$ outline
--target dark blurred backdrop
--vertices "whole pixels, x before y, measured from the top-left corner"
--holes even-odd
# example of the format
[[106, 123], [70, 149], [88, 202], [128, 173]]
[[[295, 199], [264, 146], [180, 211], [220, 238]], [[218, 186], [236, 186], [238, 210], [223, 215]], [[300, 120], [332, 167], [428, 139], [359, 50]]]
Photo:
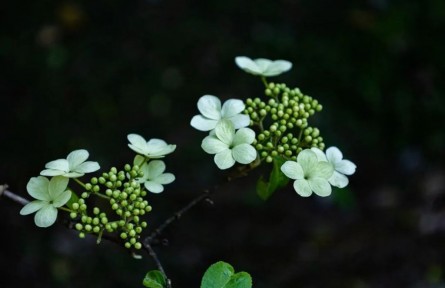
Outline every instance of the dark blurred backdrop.
[[[201, 276], [208, 265], [219, 260], [230, 262], [236, 269], [251, 272], [255, 288], [334, 287], [445, 287], [445, 169], [444, 165], [445, 65], [445, 2], [441, 0], [396, 1], [384, 0], [352, 1], [293, 0], [221, 1], [141, 0], [131, 1], [6, 1], [1, 4], [0, 13], [0, 182], [9, 184], [12, 191], [26, 197], [26, 184], [30, 177], [37, 176], [47, 161], [65, 157], [73, 149], [85, 148], [102, 167], [120, 166], [131, 161], [133, 154], [127, 147], [126, 134], [137, 133], [149, 138], [156, 137], [178, 145], [177, 151], [166, 159], [168, 170], [178, 178], [163, 194], [149, 196], [154, 209], [148, 221], [153, 227], [224, 176], [199, 146], [204, 135], [189, 126], [190, 118], [197, 113], [196, 102], [201, 95], [214, 94], [223, 99], [255, 97], [262, 92], [262, 83], [235, 67], [234, 57], [241, 55], [290, 60], [295, 65], [291, 71], [271, 80], [285, 82], [320, 100], [325, 109], [310, 120], [321, 129], [327, 146], [336, 145], [359, 167], [349, 187], [335, 192], [327, 199], [299, 197], [290, 186], [279, 191], [264, 203], [255, 194], [255, 180], [263, 171], [221, 187], [214, 197], [214, 206], [203, 202], [165, 232], [169, 246], [156, 248], [175, 287], [198, 287]], [[7, 199], [0, 199], [0, 287], [140, 287], [145, 272], [156, 268], [150, 258], [134, 261], [125, 250], [108, 243], [96, 245], [93, 238], [82, 240], [61, 225], [45, 229], [36, 228], [31, 217], [19, 216], [20, 207]]]

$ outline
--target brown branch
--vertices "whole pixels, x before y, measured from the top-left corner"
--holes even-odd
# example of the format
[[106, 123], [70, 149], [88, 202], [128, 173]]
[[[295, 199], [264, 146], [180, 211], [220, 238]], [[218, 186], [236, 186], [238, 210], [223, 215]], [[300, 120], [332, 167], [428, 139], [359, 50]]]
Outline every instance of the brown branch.
[[152, 258], [154, 261], [158, 269], [163, 275], [165, 279], [167, 288], [171, 288], [171, 281], [167, 276], [163, 267], [157, 255], [151, 246], [148, 240], [148, 238], [145, 238], [143, 242], [143, 247]]

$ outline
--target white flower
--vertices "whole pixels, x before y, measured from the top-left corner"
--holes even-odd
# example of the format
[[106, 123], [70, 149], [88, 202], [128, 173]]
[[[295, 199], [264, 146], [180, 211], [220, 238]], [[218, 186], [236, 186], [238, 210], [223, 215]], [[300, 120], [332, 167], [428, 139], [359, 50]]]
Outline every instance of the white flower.
[[278, 60], [272, 61], [268, 59], [261, 58], [253, 60], [250, 58], [243, 56], [239, 56], [235, 58], [236, 65], [246, 72], [251, 74], [256, 75], [267, 77], [276, 76], [288, 71], [292, 68], [292, 63], [288, 61], [284, 60]]
[[166, 167], [164, 162], [160, 160], [154, 160], [144, 164], [141, 168], [143, 172], [143, 176], [137, 180], [144, 184], [147, 190], [153, 193], [160, 193], [164, 191], [163, 185], [172, 183], [175, 179], [175, 176], [171, 173], [163, 173]]
[[131, 149], [140, 154], [152, 159], [162, 158], [166, 155], [172, 153], [176, 149], [176, 145], [168, 144], [163, 140], [159, 139], [151, 139], [147, 142], [143, 137], [137, 134], [129, 134], [127, 137], [130, 143], [128, 145]]
[[40, 174], [46, 176], [62, 176], [70, 178], [77, 178], [82, 176], [86, 173], [94, 172], [100, 169], [99, 163], [91, 161], [86, 161], [89, 156], [88, 150], [80, 149], [69, 153], [66, 159], [60, 159], [49, 162], [45, 165], [46, 169], [41, 171]]
[[334, 171], [333, 175], [329, 178], [329, 182], [331, 185], [339, 188], [343, 188], [347, 186], [349, 182], [348, 178], [344, 175], [350, 175], [354, 174], [356, 169], [356, 165], [352, 162], [343, 158], [342, 152], [336, 147], [330, 147], [326, 150], [326, 154], [321, 150], [317, 148], [311, 148], [311, 150], [315, 152], [317, 156], [320, 161], [326, 161], [330, 163], [334, 167]]
[[312, 191], [319, 196], [323, 197], [331, 195], [331, 186], [328, 181], [329, 177], [333, 174], [333, 168], [330, 163], [323, 161], [318, 161], [317, 156], [314, 152], [308, 149], [305, 149], [298, 154], [297, 158], [297, 162], [293, 161], [286, 161], [281, 167], [281, 171], [288, 177], [295, 180], [293, 186], [295, 190], [300, 196], [307, 197], [311, 195]]
[[232, 167], [235, 163], [235, 161], [244, 164], [248, 164], [254, 161], [257, 157], [257, 153], [255, 149], [251, 144], [255, 138], [255, 132], [248, 128], [241, 128], [236, 133], [232, 122], [228, 120], [221, 120], [215, 128], [215, 133], [210, 135], [203, 139], [201, 147], [202, 147], [204, 151], [210, 154], [216, 154], [214, 158], [215, 164], [221, 169], [226, 169]]
[[244, 114], [240, 114], [245, 108], [245, 104], [240, 99], [229, 99], [221, 106], [221, 101], [216, 96], [208, 95], [203, 95], [198, 101], [197, 105], [199, 110], [202, 115], [195, 115], [190, 122], [191, 126], [200, 131], [209, 131], [214, 129], [219, 121], [226, 119], [231, 121], [236, 129], [247, 127], [250, 123], [250, 117]]
[[34, 219], [36, 225], [43, 228], [51, 226], [56, 220], [58, 212], [57, 208], [66, 204], [69, 200], [71, 196], [71, 191], [67, 190], [67, 187], [69, 179], [61, 176], [53, 177], [50, 181], [45, 177], [39, 176], [31, 178], [27, 185], [27, 190], [30, 195], [38, 200], [30, 202], [21, 209], [20, 214], [23, 215], [27, 215], [36, 212]]

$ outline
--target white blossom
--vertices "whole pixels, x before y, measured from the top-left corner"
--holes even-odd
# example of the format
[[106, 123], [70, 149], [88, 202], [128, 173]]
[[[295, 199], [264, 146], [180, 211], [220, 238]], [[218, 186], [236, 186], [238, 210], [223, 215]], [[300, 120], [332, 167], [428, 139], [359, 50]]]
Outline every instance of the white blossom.
[[236, 65], [246, 72], [251, 74], [256, 75], [267, 77], [276, 76], [288, 71], [292, 68], [292, 63], [288, 61], [284, 60], [277, 60], [273, 61], [268, 59], [260, 58], [252, 60], [253, 59], [243, 56], [239, 56], [235, 58]]
[[62, 176], [70, 178], [77, 178], [82, 176], [86, 173], [94, 172], [100, 169], [99, 163], [91, 161], [86, 161], [89, 156], [88, 150], [80, 149], [69, 153], [66, 159], [60, 159], [49, 162], [45, 166], [46, 169], [41, 171], [40, 174], [44, 176]]

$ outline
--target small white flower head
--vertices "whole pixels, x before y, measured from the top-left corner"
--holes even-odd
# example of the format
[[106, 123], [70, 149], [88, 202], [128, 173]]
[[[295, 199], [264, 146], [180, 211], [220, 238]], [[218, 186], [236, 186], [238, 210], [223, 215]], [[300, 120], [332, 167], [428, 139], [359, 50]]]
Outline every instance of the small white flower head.
[[215, 133], [211, 133], [210, 135], [203, 139], [201, 147], [202, 147], [204, 151], [210, 154], [216, 154], [214, 160], [219, 169], [227, 169], [233, 166], [237, 162], [243, 164], [248, 164], [254, 161], [257, 156], [257, 152], [251, 144], [255, 138], [255, 133], [252, 129], [246, 128], [242, 128], [235, 132], [235, 129], [231, 121], [227, 120], [221, 120], [215, 128]]
[[67, 189], [69, 179], [61, 176], [53, 177], [50, 181], [48, 178], [41, 176], [31, 178], [27, 185], [27, 190], [30, 195], [37, 200], [30, 202], [21, 209], [20, 214], [23, 215], [27, 215], [36, 212], [34, 219], [36, 225], [43, 228], [51, 226], [57, 218], [58, 211], [57, 208], [66, 204], [69, 200], [71, 196], [71, 191]]
[[342, 152], [336, 147], [330, 147], [326, 150], [326, 154], [321, 150], [317, 148], [311, 148], [311, 150], [315, 152], [317, 156], [320, 161], [326, 161], [330, 163], [334, 168], [333, 175], [329, 179], [329, 183], [333, 186], [340, 188], [343, 188], [347, 186], [349, 182], [348, 178], [344, 175], [350, 175], [354, 174], [356, 169], [356, 165], [352, 162], [343, 158]]
[[88, 150], [80, 149], [69, 153], [66, 159], [60, 159], [49, 162], [45, 165], [46, 169], [41, 171], [40, 174], [44, 176], [62, 176], [70, 178], [77, 178], [82, 176], [86, 173], [94, 172], [100, 169], [99, 163], [91, 161], [86, 161], [89, 156]]
[[139, 183], [143, 183], [147, 190], [153, 193], [161, 193], [164, 189], [163, 185], [172, 183], [175, 179], [175, 176], [171, 173], [163, 173], [166, 167], [164, 162], [160, 160], [154, 160], [144, 164], [141, 168], [143, 175], [142, 177], [138, 179]]
[[230, 99], [224, 102], [221, 108], [221, 103], [220, 99], [212, 95], [203, 95], [198, 101], [197, 105], [199, 110], [202, 115], [195, 115], [190, 122], [191, 126], [200, 131], [209, 131], [215, 129], [218, 122], [224, 119], [227, 119], [231, 121], [236, 129], [247, 127], [250, 123], [250, 116], [241, 113], [245, 108], [245, 104], [240, 99]]
[[318, 161], [317, 156], [314, 152], [309, 149], [305, 149], [298, 154], [297, 158], [297, 162], [293, 161], [286, 161], [281, 167], [281, 171], [289, 178], [295, 180], [293, 186], [296, 192], [303, 197], [309, 197], [313, 192], [319, 196], [324, 197], [331, 195], [331, 186], [328, 181], [334, 171], [332, 166], [330, 163], [323, 161]]
[[292, 63], [288, 61], [284, 60], [277, 60], [273, 61], [268, 59], [261, 58], [253, 60], [250, 58], [243, 56], [239, 56], [235, 58], [236, 65], [246, 72], [251, 74], [256, 75], [267, 77], [276, 76], [286, 72], [292, 68]]
[[164, 140], [152, 138], [148, 142], [141, 136], [137, 134], [129, 134], [127, 137], [130, 143], [128, 146], [134, 151], [142, 155], [152, 159], [162, 158], [166, 155], [172, 153], [176, 149], [176, 145], [171, 144], [167, 144]]

